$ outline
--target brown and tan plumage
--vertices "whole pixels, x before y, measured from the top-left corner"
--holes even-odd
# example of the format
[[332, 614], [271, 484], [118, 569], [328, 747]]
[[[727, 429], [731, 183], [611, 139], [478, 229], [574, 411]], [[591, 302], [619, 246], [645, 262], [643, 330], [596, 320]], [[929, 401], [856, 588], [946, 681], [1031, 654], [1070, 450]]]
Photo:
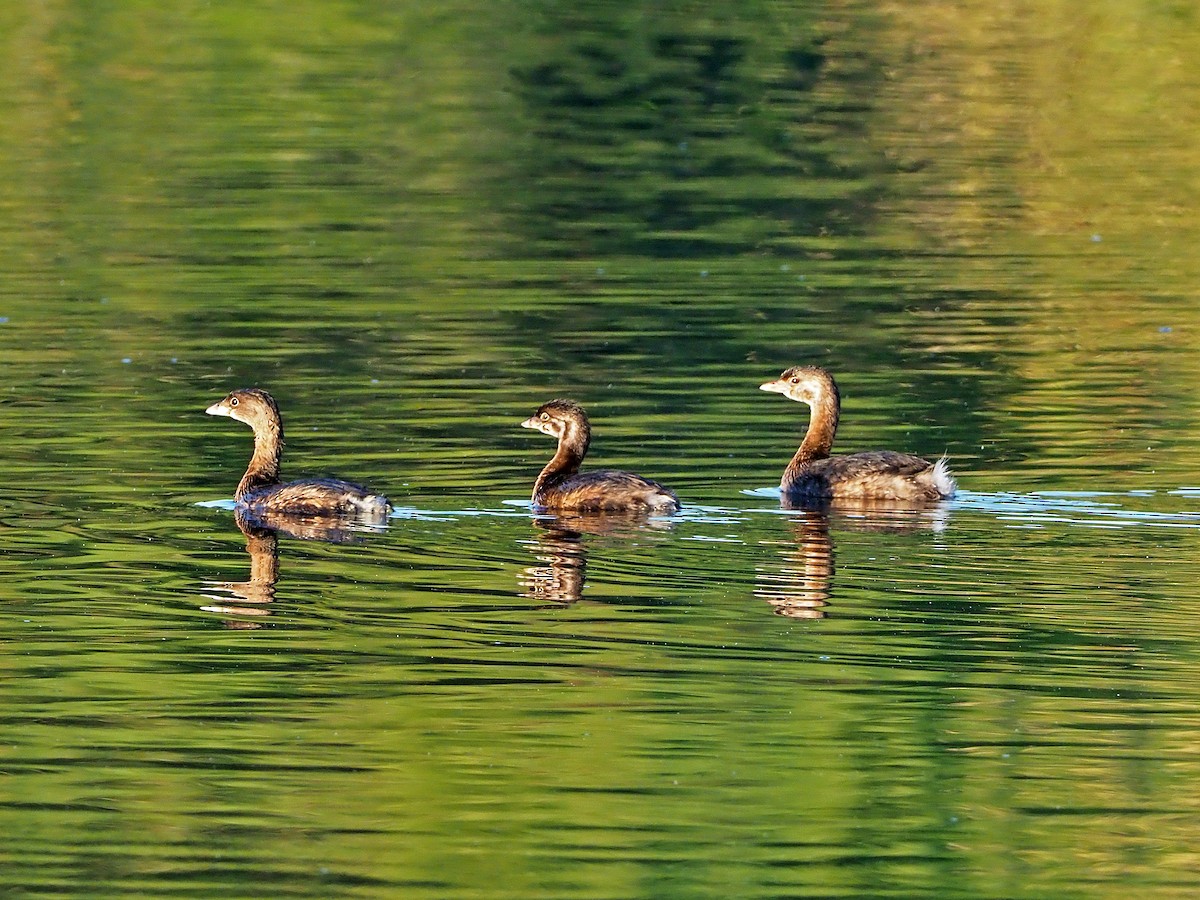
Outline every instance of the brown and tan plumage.
[[556, 438], [559, 442], [555, 455], [543, 469], [535, 482], [532, 497], [534, 508], [577, 511], [644, 511], [649, 513], [670, 514], [680, 509], [676, 495], [662, 484], [628, 472], [606, 470], [580, 473], [579, 469], [590, 443], [590, 425], [584, 410], [573, 401], [558, 399], [542, 405], [533, 416], [521, 423], [523, 427], [534, 429]]
[[206, 409], [206, 414], [229, 417], [250, 425], [254, 433], [254, 450], [250, 463], [235, 492], [236, 504], [253, 512], [271, 512], [284, 515], [309, 516], [350, 515], [366, 520], [383, 520], [391, 507], [387, 499], [358, 484], [331, 478], [317, 478], [281, 483], [279, 475], [283, 441], [282, 419], [277, 405], [268, 392], [255, 388], [234, 390], [224, 398]]
[[944, 457], [933, 463], [913, 455], [883, 450], [836, 456], [830, 455], [840, 416], [840, 393], [831, 373], [813, 365], [789, 368], [776, 380], [759, 385], [761, 390], [778, 393], [809, 406], [811, 410], [810, 425], [803, 441], [783, 474], [781, 488], [785, 501], [800, 502], [844, 498], [929, 502], [951, 497], [957, 487]]

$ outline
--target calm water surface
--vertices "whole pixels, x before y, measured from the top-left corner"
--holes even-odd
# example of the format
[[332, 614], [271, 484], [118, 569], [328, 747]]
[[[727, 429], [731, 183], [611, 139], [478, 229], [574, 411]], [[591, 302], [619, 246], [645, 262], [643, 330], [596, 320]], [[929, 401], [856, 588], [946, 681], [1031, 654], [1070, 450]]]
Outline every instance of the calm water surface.
[[[688, 4], [294, 4], [290, 12], [137, 2], [116, 8], [18, 2], [0, 13], [0, 362], [7, 485], [1, 496], [0, 893], [13, 896], [798, 897], [1183, 897], [1200, 890], [1200, 594], [1200, 366], [1196, 362], [1196, 12], [1170, 3], [1096, 9], [1084, 28], [1073, 10], [962, 2], [905, 10], [889, 4], [751, 3], [698, 11]], [[800, 361], [832, 367], [845, 397], [840, 447], [948, 454], [963, 491], [936, 508], [781, 511], [775, 485], [805, 426], [806, 410], [756, 387]], [[230, 388], [255, 383], [275, 393], [288, 423], [284, 475], [337, 473], [386, 491], [397, 507], [385, 529], [334, 534], [241, 531], [228, 501], [251, 451], [248, 429], [202, 412]], [[531, 516], [529, 489], [552, 444], [517, 424], [553, 396], [575, 397], [593, 416], [592, 465], [633, 468], [678, 490], [685, 511], [652, 523]]]

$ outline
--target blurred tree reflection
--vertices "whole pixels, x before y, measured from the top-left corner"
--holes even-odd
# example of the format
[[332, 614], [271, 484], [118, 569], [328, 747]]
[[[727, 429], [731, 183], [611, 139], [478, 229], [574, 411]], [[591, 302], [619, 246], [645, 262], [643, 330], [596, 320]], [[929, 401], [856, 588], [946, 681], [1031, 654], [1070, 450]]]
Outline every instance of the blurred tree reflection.
[[511, 74], [527, 120], [529, 147], [522, 163], [528, 196], [517, 199], [522, 236], [544, 243], [549, 253], [621, 252], [662, 256], [755, 250], [783, 238], [857, 229], [870, 211], [868, 200], [880, 187], [869, 178], [883, 163], [864, 139], [864, 97], [871, 96], [880, 68], [860, 53], [840, 53], [836, 37], [811, 8], [784, 11], [761, 2], [699, 13], [693, 5], [623, 4], [602, 1], [577, 5], [545, 4], [535, 19], [530, 46], [518, 55], [532, 61], [513, 66]]

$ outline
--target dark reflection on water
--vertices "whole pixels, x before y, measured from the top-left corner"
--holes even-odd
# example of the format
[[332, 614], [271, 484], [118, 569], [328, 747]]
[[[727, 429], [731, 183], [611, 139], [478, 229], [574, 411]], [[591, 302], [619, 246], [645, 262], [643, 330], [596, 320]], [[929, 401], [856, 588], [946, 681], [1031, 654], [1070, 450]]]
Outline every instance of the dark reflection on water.
[[[790, 8], [784, 28], [773, 5], [752, 0], [735, 16], [717, 22], [686, 8], [658, 8], [653, 16], [613, 2], [544, 7], [532, 20], [528, 61], [513, 66], [512, 77], [530, 133], [525, 181], [535, 186], [515, 214], [520, 234], [551, 253], [621, 253], [692, 256], [782, 248], [797, 237], [858, 230], [867, 218], [879, 184], [868, 179], [886, 164], [863, 140], [862, 120], [851, 112], [873, 95], [882, 71], [868, 56], [848, 56], [817, 8]], [[763, 191], [772, 181], [789, 184], [787, 191]], [[872, 27], [865, 16], [859, 27]]]

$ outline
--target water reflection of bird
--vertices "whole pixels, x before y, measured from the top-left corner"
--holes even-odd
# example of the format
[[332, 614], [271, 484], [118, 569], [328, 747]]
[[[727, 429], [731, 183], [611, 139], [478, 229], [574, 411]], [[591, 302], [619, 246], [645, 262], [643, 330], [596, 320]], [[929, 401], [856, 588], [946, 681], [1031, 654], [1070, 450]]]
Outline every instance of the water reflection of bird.
[[[204, 611], [249, 618], [228, 619], [226, 623], [230, 628], [249, 628], [258, 627], [252, 618], [269, 615], [269, 605], [274, 599], [279, 573], [278, 539], [280, 534], [304, 540], [315, 540], [330, 543], [361, 542], [367, 533], [384, 531], [383, 526], [366, 526], [356, 516], [291, 516], [268, 510], [255, 513], [239, 507], [234, 513], [235, 523], [246, 539], [246, 550], [250, 557], [250, 575], [248, 581], [205, 583], [204, 590], [219, 592], [205, 594], [219, 604], [201, 607]], [[236, 605], [230, 605], [229, 595], [236, 599]]]
[[781, 487], [785, 500], [800, 502], [833, 498], [883, 499], [927, 503], [952, 496], [956, 486], [944, 457], [933, 463], [917, 456], [891, 451], [871, 451], [839, 456], [830, 456], [840, 416], [840, 394], [836, 382], [828, 371], [814, 365], [789, 368], [776, 380], [759, 385], [761, 390], [779, 393], [793, 400], [807, 404], [811, 410], [810, 424], [804, 439], [783, 474]]
[[758, 566], [754, 595], [772, 605], [777, 614], [794, 618], [823, 618], [829, 600], [834, 569], [834, 552], [829, 530], [829, 516], [824, 512], [813, 510], [801, 512], [787, 521], [794, 537], [792, 542], [779, 542], [785, 546], [781, 551], [782, 562], [776, 567]]
[[[201, 607], [204, 611], [233, 616], [252, 617], [266, 616], [270, 613], [266, 605], [273, 601], [278, 577], [278, 533], [273, 529], [259, 524], [239, 510], [235, 512], [235, 522], [246, 539], [246, 550], [250, 557], [250, 576], [247, 581], [207, 583], [204, 589], [221, 593], [205, 595], [219, 604]], [[246, 619], [232, 619], [225, 622], [231, 628], [252, 628], [258, 625]], [[237, 605], [230, 605], [227, 594], [239, 601]]]
[[645, 515], [592, 513], [559, 515], [551, 519], [534, 519], [538, 532], [530, 547], [539, 564], [524, 568], [518, 578], [521, 597], [565, 604], [574, 603], [582, 598], [589, 552], [584, 541], [584, 534], [631, 538], [641, 534], [671, 528], [671, 521], [663, 518], [651, 518]]
[[550, 601], [563, 604], [573, 603], [581, 599], [586, 575], [587, 555], [581, 533], [556, 524], [538, 522], [539, 533], [530, 545], [539, 563], [525, 568], [517, 578], [521, 596], [537, 601]]
[[239, 521], [250, 523], [253, 527], [266, 528], [293, 538], [339, 544], [363, 542], [367, 535], [384, 533], [386, 529], [384, 522], [366, 522], [355, 514], [297, 515], [269, 510], [237, 510]]
[[533, 506], [538, 509], [589, 511], [646, 511], [658, 514], [671, 514], [679, 509], [678, 499], [673, 492], [661, 484], [631, 473], [616, 471], [578, 472], [590, 443], [590, 425], [584, 410], [572, 401], [558, 399], [544, 404], [521, 425], [557, 438], [557, 452], [536, 479], [532, 497]]
[[255, 388], [234, 390], [222, 400], [206, 408], [207, 414], [229, 417], [250, 425], [254, 433], [254, 451], [246, 472], [237, 486], [235, 498], [239, 505], [259, 514], [269, 512], [302, 515], [353, 515], [367, 522], [385, 522], [390, 506], [386, 498], [356, 484], [332, 478], [317, 478], [281, 483], [279, 477], [281, 455], [284, 441], [282, 420], [277, 404], [268, 392]]
[[835, 569], [834, 543], [831, 536], [831, 523], [844, 530], [864, 532], [907, 533], [923, 531], [941, 532], [945, 527], [948, 510], [946, 503], [921, 506], [895, 501], [837, 500], [803, 506], [789, 505], [795, 512], [787, 517], [793, 537], [780, 552], [782, 562], [777, 566], [758, 565], [754, 595], [774, 607], [777, 614], [795, 618], [823, 618], [833, 592], [832, 586]]

